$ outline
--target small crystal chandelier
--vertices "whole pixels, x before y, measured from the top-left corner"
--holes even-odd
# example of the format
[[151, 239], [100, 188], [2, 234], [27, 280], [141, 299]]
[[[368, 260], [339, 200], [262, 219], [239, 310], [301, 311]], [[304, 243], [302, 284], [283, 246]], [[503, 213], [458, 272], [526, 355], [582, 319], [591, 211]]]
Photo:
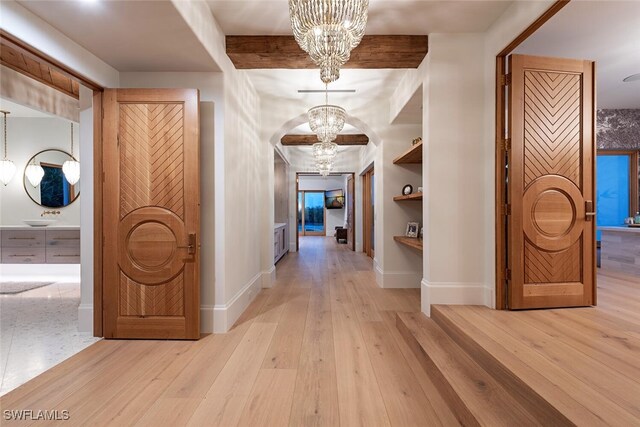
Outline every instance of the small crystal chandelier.
[[333, 166], [333, 162], [331, 161], [316, 161], [316, 168], [321, 176], [326, 177], [331, 173]]
[[73, 156], [73, 122], [71, 122], [71, 154], [72, 160], [68, 160], [63, 163], [62, 169], [66, 179], [71, 185], [75, 185], [79, 181], [80, 177], [80, 164]]
[[12, 161], [7, 158], [7, 114], [11, 114], [7, 111], [0, 111], [4, 117], [3, 126], [4, 124], [4, 155], [3, 160], [0, 161], [0, 181], [6, 186], [12, 179], [16, 171], [16, 166]]
[[338, 134], [343, 130], [346, 118], [346, 111], [341, 107], [328, 104], [328, 85], [326, 85], [325, 104], [311, 108], [308, 112], [308, 117], [310, 128], [317, 136], [319, 141], [328, 143], [335, 140]]
[[316, 161], [323, 162], [332, 162], [337, 155], [337, 151], [338, 145], [332, 142], [319, 142], [314, 144], [313, 144], [312, 148], [314, 157]]
[[289, 0], [289, 8], [292, 31], [297, 42], [303, 50], [309, 54], [314, 63], [320, 67], [322, 81], [326, 83], [335, 81], [339, 78], [340, 68], [349, 60], [351, 51], [360, 43], [364, 35], [367, 22], [369, 0]]
[[45, 174], [45, 172], [41, 165], [36, 164], [35, 157], [34, 157], [31, 164], [28, 165], [25, 170], [25, 174], [27, 178], [33, 187], [37, 187], [40, 183]]

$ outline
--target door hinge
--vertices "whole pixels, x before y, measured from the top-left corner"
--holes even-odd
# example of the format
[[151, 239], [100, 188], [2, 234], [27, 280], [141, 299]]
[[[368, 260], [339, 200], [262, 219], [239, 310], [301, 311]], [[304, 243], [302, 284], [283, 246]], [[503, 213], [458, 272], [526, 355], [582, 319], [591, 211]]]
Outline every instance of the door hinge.
[[507, 268], [505, 271], [505, 279], [506, 281], [510, 281], [511, 279], [511, 269]]
[[503, 213], [506, 217], [507, 216], [511, 215], [511, 204], [504, 204], [503, 209]]
[[504, 86], [509, 86], [511, 83], [511, 74], [506, 74], [501, 76], [501, 84]]
[[511, 150], [511, 139], [509, 138], [505, 138], [507, 139], [503, 139], [503, 147], [504, 151], [508, 151]]
[[120, 144], [120, 137], [118, 133], [117, 135], [117, 145], [119, 148]]

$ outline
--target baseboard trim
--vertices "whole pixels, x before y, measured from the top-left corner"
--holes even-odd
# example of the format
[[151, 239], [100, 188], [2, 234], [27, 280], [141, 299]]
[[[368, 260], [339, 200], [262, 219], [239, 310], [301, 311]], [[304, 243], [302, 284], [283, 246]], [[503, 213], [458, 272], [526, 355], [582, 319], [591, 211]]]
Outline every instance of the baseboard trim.
[[275, 265], [268, 270], [262, 272], [262, 276], [261, 281], [262, 288], [271, 288], [274, 286], [276, 279], [276, 269]]
[[200, 309], [200, 333], [214, 333], [214, 305], [202, 305]]
[[93, 304], [80, 304], [78, 307], [78, 328], [79, 332], [84, 333], [93, 333], [93, 317], [94, 309]]
[[226, 333], [233, 325], [261, 290], [262, 286], [262, 273], [258, 273], [226, 304], [216, 304], [213, 308], [213, 333]]
[[404, 271], [384, 271], [374, 259], [374, 268], [376, 275], [376, 280], [379, 287], [387, 289], [401, 289], [420, 288], [422, 273], [420, 272]]
[[430, 317], [430, 309], [431, 305], [439, 304], [448, 305], [485, 305], [486, 297], [486, 287], [484, 283], [464, 282], [430, 282], [425, 279], [421, 280], [421, 290], [422, 312]]

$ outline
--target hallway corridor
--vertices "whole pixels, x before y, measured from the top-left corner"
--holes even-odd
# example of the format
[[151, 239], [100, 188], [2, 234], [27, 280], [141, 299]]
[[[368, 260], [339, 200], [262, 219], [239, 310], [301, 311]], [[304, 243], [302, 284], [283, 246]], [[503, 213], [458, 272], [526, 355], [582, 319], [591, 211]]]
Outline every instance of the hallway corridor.
[[395, 327], [395, 311], [418, 312], [420, 308], [419, 289], [379, 289], [376, 284], [371, 259], [325, 237], [304, 237], [300, 243], [300, 252], [287, 255], [278, 265], [276, 285], [262, 291], [228, 334], [207, 336], [197, 342], [163, 341], [100, 341], [0, 399], [2, 408], [11, 410], [44, 408], [69, 411], [70, 420], [63, 425], [137, 425], [296, 426], [457, 425], [456, 420]]

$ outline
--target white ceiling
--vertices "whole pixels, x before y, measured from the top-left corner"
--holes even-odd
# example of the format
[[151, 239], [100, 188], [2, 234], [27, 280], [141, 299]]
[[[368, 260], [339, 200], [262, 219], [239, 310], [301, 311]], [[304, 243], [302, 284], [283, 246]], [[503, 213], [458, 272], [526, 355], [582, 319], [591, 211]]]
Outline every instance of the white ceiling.
[[597, 108], [640, 108], [640, 81], [624, 83], [623, 79], [633, 74], [640, 73], [640, 1], [572, 1], [528, 39], [517, 49], [517, 53], [534, 55], [596, 60]]
[[[421, 35], [440, 32], [483, 32], [501, 15], [511, 2], [506, 0], [492, 1], [475, 0], [471, 1], [400, 0], [370, 0], [368, 23], [366, 33], [375, 35], [386, 34], [400, 34]], [[229, 35], [291, 35], [288, 7], [288, 0], [207, 0], [213, 13], [225, 33]]]
[[20, 4], [119, 71], [219, 71], [217, 66], [205, 50], [171, 3], [167, 1], [90, 1], [68, 0], [45, 1], [41, 0], [19, 0]]
[[0, 98], [0, 110], [9, 111], [10, 113], [7, 118], [55, 118], [55, 116], [39, 111], [24, 106], [3, 98]]
[[[330, 85], [328, 89], [355, 89], [356, 93], [329, 93], [329, 104], [337, 104], [349, 111], [367, 107], [372, 101], [381, 97], [390, 97], [406, 70], [376, 69], [342, 69], [340, 79]], [[324, 86], [319, 77], [319, 70], [246, 70], [258, 93], [272, 97], [292, 100], [300, 102], [310, 108], [317, 105], [325, 103], [325, 93], [298, 93], [298, 89], [317, 90], [324, 90]]]

